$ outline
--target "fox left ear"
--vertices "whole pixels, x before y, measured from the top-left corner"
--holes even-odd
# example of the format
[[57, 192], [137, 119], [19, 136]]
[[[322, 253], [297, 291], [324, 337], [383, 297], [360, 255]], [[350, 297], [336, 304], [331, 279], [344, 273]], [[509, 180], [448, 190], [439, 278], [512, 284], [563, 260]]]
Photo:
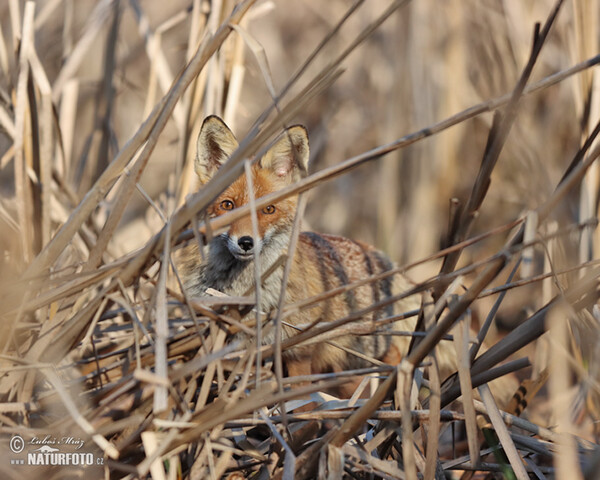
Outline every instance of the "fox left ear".
[[228, 159], [238, 146], [238, 142], [233, 134], [221, 118], [211, 115], [204, 120], [197, 141], [197, 153], [195, 161], [195, 170], [199, 178], [201, 184], [206, 184], [216, 172]]
[[281, 137], [268, 151], [262, 158], [260, 162], [261, 167], [271, 170], [277, 177], [284, 177], [290, 184], [306, 176], [308, 172], [309, 150], [308, 134], [306, 128], [300, 125], [296, 125], [291, 127], [284, 132]]

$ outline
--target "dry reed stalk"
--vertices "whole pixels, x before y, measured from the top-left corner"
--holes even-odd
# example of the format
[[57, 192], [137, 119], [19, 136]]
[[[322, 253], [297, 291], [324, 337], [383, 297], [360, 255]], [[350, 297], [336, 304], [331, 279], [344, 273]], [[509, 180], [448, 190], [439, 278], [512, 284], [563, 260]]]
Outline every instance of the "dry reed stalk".
[[[398, 367], [398, 372], [396, 382], [396, 403], [400, 406], [402, 417], [402, 425], [403, 425], [401, 438], [402, 444], [402, 455], [406, 477], [410, 480], [417, 480], [417, 451], [415, 447], [413, 429], [408, 427], [412, 419], [410, 414], [414, 398], [411, 391], [418, 386], [413, 384], [415, 373], [414, 365], [406, 361], [402, 361]], [[389, 378], [394, 379], [391, 374]]]
[[84, 34], [77, 44], [70, 53], [67, 61], [62, 68], [58, 76], [53, 85], [53, 101], [58, 102], [65, 84], [74, 76], [77, 69], [90, 48], [95, 38], [99, 33], [103, 25], [109, 17], [113, 0], [102, 0], [96, 6], [90, 17]]
[[[575, 47], [571, 55], [575, 58], [583, 58], [590, 51], [595, 51], [597, 47], [596, 39], [598, 31], [598, 22], [596, 16], [597, 10], [591, 2], [574, 1], [573, 6], [574, 32], [576, 37], [574, 41]], [[600, 119], [600, 114], [598, 96], [598, 77], [591, 72], [585, 72], [574, 85], [575, 93], [577, 100], [576, 104], [580, 115], [585, 121], [583, 136], [587, 134]], [[600, 172], [596, 163], [590, 168], [583, 181], [583, 187], [580, 193], [579, 206], [582, 220], [596, 218], [597, 213], [596, 209]], [[589, 256], [593, 245], [597, 248], [598, 244], [598, 237], [592, 229], [584, 231], [579, 246], [579, 254], [581, 263], [590, 260]]]
[[545, 282], [548, 280], [564, 274], [571, 273], [591, 267], [597, 266], [599, 262], [597, 261], [592, 261], [570, 268], [571, 269], [560, 270], [538, 275], [525, 279], [509, 283], [483, 291], [479, 298], [500, 293], [504, 293], [512, 289], [529, 284], [533, 282], [541, 281]]
[[577, 457], [577, 450], [575, 440], [570, 434], [574, 429], [569, 408], [573, 401], [569, 378], [570, 372], [568, 361], [568, 325], [565, 319], [571, 316], [570, 307], [565, 306], [562, 302], [558, 302], [548, 314], [548, 329], [550, 348], [550, 359], [549, 366], [550, 370], [549, 383], [550, 396], [553, 406], [553, 413], [558, 431], [559, 439], [557, 446], [559, 450], [558, 454], [553, 457], [557, 476], [568, 476], [574, 480], [583, 478]]
[[52, 165], [53, 141], [53, 118], [51, 92], [51, 88], [50, 84], [37, 55], [33, 47], [30, 52], [30, 56], [29, 60], [34, 80], [37, 84], [40, 91], [41, 100], [40, 127], [41, 132], [40, 137], [39, 183], [41, 190], [41, 227], [40, 236], [41, 244], [45, 245], [50, 239], [51, 218], [50, 213], [51, 192], [49, 186], [51, 185]]
[[[23, 36], [20, 43], [19, 60], [19, 73], [16, 94], [15, 128], [16, 132], [15, 141], [15, 181], [15, 195], [17, 200], [18, 220], [21, 233], [21, 247], [24, 260], [28, 262], [32, 256], [33, 234], [31, 230], [32, 215], [31, 190], [27, 172], [29, 166], [26, 161], [25, 156], [26, 145], [24, 136], [28, 114], [27, 86], [29, 71], [29, 64], [28, 59], [30, 50], [33, 46], [33, 22], [35, 7], [34, 2], [27, 2], [23, 20]], [[18, 8], [11, 3], [11, 13]]]
[[[194, 142], [189, 140], [199, 131], [201, 118], [198, 114], [201, 110], [200, 103], [205, 91], [205, 84], [207, 76], [207, 72], [204, 68], [183, 96], [182, 101], [185, 114], [184, 135], [181, 136], [178, 152], [175, 174], [178, 182], [176, 190], [176, 206], [180, 207], [187, 195], [194, 191], [197, 184], [191, 159], [195, 157]], [[208, 19], [206, 15], [201, 13], [200, 0], [194, 0], [191, 15], [192, 20], [189, 33], [186, 59], [188, 63], [194, 53], [193, 47], [200, 41], [201, 28], [206, 27]]]
[[493, 425], [505, 452], [509, 460], [513, 470], [518, 480], [525, 480], [529, 478], [524, 466], [522, 459], [518, 453], [514, 444], [503, 422], [494, 399], [487, 385], [483, 385], [478, 388], [483, 401], [486, 407], [488, 415]]
[[441, 473], [440, 471], [441, 467], [438, 454], [439, 436], [443, 414], [441, 410], [441, 401], [440, 374], [435, 352], [429, 357], [432, 360], [431, 365], [428, 369], [430, 384], [429, 420], [427, 427], [427, 442], [425, 456], [425, 468], [423, 474], [424, 480], [432, 480]]
[[[130, 0], [130, 4], [135, 15], [140, 33], [143, 38], [146, 49], [146, 53], [151, 63], [151, 67], [158, 80], [158, 83], [164, 95], [168, 94], [171, 89], [174, 82], [174, 77], [171, 71], [165, 55], [160, 45], [160, 36], [151, 31], [148, 19], [137, 0]], [[184, 120], [182, 107], [181, 104], [177, 104], [172, 113], [179, 129], [182, 129]]]
[[[244, 170], [245, 178], [249, 195], [248, 205], [250, 206], [251, 215], [252, 233], [254, 241], [254, 245], [259, 245], [259, 231], [257, 211], [255, 207], [256, 198], [255, 198], [252, 172], [250, 160], [244, 161]], [[260, 383], [262, 359], [260, 345], [262, 345], [262, 325], [260, 308], [256, 308], [256, 319], [255, 323], [256, 333], [256, 343], [257, 347], [256, 352], [256, 380], [258, 389]], [[261, 299], [262, 297], [262, 283], [261, 274], [260, 257], [255, 258], [254, 267], [254, 297], [256, 306], [262, 305]]]
[[19, 2], [16, 0], [9, 0], [9, 9], [10, 19], [12, 34], [13, 45], [16, 46], [20, 43], [21, 39], [21, 34], [20, 11]]
[[4, 36], [1, 25], [0, 27], [0, 67], [5, 75], [9, 75], [9, 67], [8, 54], [5, 39], [4, 41]]
[[64, 178], [68, 178], [67, 175], [72, 176], [75, 171], [72, 153], [73, 143], [76, 121], [76, 114], [78, 102], [79, 88], [79, 83], [78, 79], [70, 79], [64, 86], [61, 100], [59, 116], [59, 129], [60, 141], [56, 144], [55, 154], [58, 160], [56, 167], [59, 174]]
[[[471, 364], [475, 359], [479, 350], [483, 344], [493, 320], [495, 317], [499, 308], [505, 297], [506, 290], [502, 290], [488, 314], [477, 335], [477, 340], [471, 348], [469, 355], [469, 360]], [[520, 265], [521, 261], [520, 259], [515, 262], [514, 269], [510, 272], [504, 287], [509, 286]], [[479, 298], [483, 295], [484, 291]]]
[[458, 376], [461, 387], [463, 408], [465, 415], [465, 423], [470, 460], [474, 465], [480, 462], [480, 454], [477, 435], [478, 430], [473, 401], [473, 389], [470, 371], [470, 361], [468, 349], [470, 325], [470, 316], [468, 313], [464, 315], [463, 319], [458, 321], [453, 330], [454, 343], [458, 361]]
[[[242, 90], [245, 73], [244, 59], [244, 43], [242, 37], [239, 36], [234, 39], [233, 55], [229, 85], [227, 90], [226, 101], [223, 114], [223, 118], [226, 124], [234, 131], [236, 130], [237, 111], [239, 111], [240, 105], [241, 90]], [[248, 21], [245, 17], [235, 29], [245, 29]]]
[[[168, 408], [168, 390], [166, 386], [169, 384], [168, 373], [168, 355], [167, 342], [169, 335], [167, 304], [166, 285], [169, 268], [169, 262], [162, 261], [156, 293], [156, 314], [155, 337], [155, 374], [163, 381], [164, 385], [156, 387], [154, 393], [154, 401], [153, 410], [155, 414], [162, 412]], [[170, 244], [166, 241], [163, 256], [164, 260], [170, 258]], [[169, 225], [167, 222], [167, 236], [169, 236]]]

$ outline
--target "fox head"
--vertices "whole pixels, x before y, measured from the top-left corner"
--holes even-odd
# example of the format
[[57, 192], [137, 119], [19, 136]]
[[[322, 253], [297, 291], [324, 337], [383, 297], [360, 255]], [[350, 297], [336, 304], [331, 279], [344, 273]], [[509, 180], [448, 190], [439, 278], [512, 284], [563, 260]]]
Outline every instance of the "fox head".
[[[259, 238], [254, 239], [251, 216], [247, 216], [232, 223], [227, 231], [216, 239], [226, 245], [226, 251], [237, 260], [244, 261], [253, 259], [256, 252], [266, 252], [269, 248], [277, 257], [287, 246], [297, 205], [297, 197], [293, 196], [267, 206], [257, 212]], [[252, 167], [252, 188], [255, 198], [259, 198], [293, 183], [306, 176], [309, 156], [308, 136], [305, 127], [297, 125], [286, 129], [269, 150]], [[197, 154], [195, 162], [195, 170], [201, 184], [206, 184], [239, 146], [234, 134], [218, 116], [209, 116], [204, 121], [197, 140]], [[245, 175], [242, 175], [225, 190], [208, 209], [209, 216], [216, 217], [250, 202], [249, 186]]]

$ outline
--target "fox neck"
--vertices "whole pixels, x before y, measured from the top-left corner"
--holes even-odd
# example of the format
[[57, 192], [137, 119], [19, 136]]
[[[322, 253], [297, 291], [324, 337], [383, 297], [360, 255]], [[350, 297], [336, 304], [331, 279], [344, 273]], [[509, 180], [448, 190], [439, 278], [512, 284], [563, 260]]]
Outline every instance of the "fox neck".
[[[213, 288], [231, 296], [242, 296], [254, 291], [255, 281], [255, 262], [254, 258], [247, 260], [240, 260], [233, 255], [227, 246], [227, 238], [220, 236], [215, 238], [209, 243], [206, 261], [201, 265], [199, 280], [201, 289]], [[290, 233], [281, 231], [278, 235], [263, 241], [260, 251], [259, 258], [261, 279], [285, 251], [289, 242]], [[283, 268], [277, 268], [263, 283], [261, 307], [265, 309], [273, 308], [277, 303], [281, 282]]]

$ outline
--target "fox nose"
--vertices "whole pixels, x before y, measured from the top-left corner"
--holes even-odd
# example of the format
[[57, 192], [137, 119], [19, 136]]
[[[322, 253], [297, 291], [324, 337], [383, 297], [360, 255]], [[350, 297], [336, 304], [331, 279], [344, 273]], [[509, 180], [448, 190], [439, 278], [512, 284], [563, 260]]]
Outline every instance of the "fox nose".
[[253, 246], [253, 238], [250, 236], [241, 236], [243, 237], [239, 238], [238, 243], [239, 247], [246, 252], [252, 250]]

